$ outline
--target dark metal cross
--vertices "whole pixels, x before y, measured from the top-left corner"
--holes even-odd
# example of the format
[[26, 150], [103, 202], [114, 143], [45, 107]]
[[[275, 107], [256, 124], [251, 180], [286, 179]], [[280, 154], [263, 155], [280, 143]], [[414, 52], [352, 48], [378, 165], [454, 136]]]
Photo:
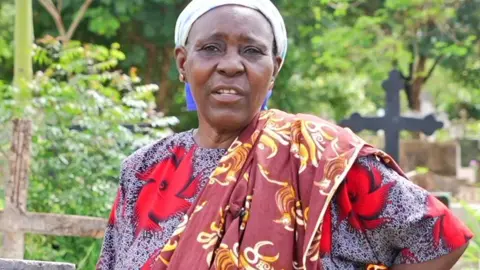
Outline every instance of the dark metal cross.
[[438, 129], [443, 128], [443, 123], [436, 120], [433, 114], [429, 115], [421, 119], [400, 116], [400, 91], [405, 87], [405, 82], [398, 70], [391, 71], [387, 80], [382, 83], [382, 87], [386, 90], [386, 101], [385, 116], [381, 117], [362, 117], [359, 113], [354, 113], [349, 119], [343, 120], [339, 125], [349, 127], [352, 131], [357, 132], [364, 130], [374, 130], [372, 131], [384, 130], [385, 134], [385, 151], [393, 158], [398, 161], [399, 155], [400, 130], [407, 130], [411, 131], [422, 132], [427, 135], [431, 135]]

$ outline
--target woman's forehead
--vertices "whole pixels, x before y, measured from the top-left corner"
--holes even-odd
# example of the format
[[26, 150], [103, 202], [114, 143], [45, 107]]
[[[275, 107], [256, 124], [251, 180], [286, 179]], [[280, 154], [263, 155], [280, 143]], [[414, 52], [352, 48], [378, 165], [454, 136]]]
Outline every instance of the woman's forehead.
[[272, 28], [269, 22], [259, 11], [246, 7], [235, 5], [225, 5], [211, 10], [199, 17], [192, 27], [189, 34], [188, 39], [190, 41], [209, 38], [212, 37], [225, 38], [234, 37], [244, 39], [248, 41], [248, 39], [264, 39], [268, 41], [273, 41], [274, 37]]

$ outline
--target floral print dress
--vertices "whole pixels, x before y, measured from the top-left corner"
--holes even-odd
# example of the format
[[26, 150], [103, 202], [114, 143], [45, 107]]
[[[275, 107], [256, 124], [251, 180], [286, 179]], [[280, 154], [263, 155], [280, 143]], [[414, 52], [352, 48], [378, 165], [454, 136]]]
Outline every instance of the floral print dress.
[[[474, 236], [444, 205], [427, 192], [401, 176], [373, 156], [358, 158], [337, 191], [327, 211], [322, 227], [320, 253], [323, 269], [387, 269], [395, 264], [418, 263], [434, 259], [446, 254], [466, 244]], [[207, 149], [196, 146], [191, 130], [171, 136], [139, 150], [124, 161], [121, 174], [120, 185], [107, 228], [102, 251], [97, 267], [101, 270], [114, 269], [150, 269], [150, 265], [180, 223], [183, 216], [201, 192], [226, 149]]]

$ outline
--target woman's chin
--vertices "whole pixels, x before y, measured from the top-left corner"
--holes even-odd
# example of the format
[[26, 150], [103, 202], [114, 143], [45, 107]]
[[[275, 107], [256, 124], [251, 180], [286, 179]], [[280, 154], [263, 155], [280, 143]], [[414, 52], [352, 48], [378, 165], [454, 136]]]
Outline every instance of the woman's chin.
[[232, 111], [224, 111], [220, 112], [217, 112], [210, 117], [210, 122], [213, 127], [221, 129], [234, 130], [242, 129], [248, 125], [251, 119], [248, 114], [244, 112], [240, 113]]

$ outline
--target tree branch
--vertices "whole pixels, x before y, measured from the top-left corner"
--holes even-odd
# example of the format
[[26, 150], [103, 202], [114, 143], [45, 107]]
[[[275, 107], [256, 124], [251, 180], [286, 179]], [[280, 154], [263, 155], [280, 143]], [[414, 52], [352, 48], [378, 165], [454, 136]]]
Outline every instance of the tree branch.
[[6, 152], [2, 149], [0, 147], [0, 152], [2, 155], [2, 157], [3, 155], [5, 159], [8, 160], [9, 158], [9, 157]]
[[53, 0], [38, 0], [42, 6], [46, 9], [53, 18], [59, 33], [62, 38], [64, 37], [66, 33], [63, 21], [60, 12], [55, 6], [52, 1]]
[[406, 81], [411, 81], [413, 78], [414, 70], [414, 66], [416, 58], [416, 51], [415, 46], [414, 44], [410, 44], [409, 47], [412, 54], [412, 56], [411, 60], [409, 64], [409, 73], [406, 78], [408, 80]]
[[74, 20], [70, 26], [68, 32], [65, 37], [65, 42], [69, 42], [72, 37], [76, 29], [83, 18], [90, 5], [93, 1], [94, 0], [85, 0], [85, 1], [81, 7]]
[[412, 109], [414, 108], [413, 86], [413, 83], [415, 71], [415, 65], [417, 53], [417, 42], [412, 40], [412, 44], [411, 42], [408, 47], [412, 54], [411, 59], [409, 63], [409, 68], [408, 75], [404, 78], [405, 82], [405, 85], [404, 90], [407, 97], [408, 105], [409, 108]]
[[435, 60], [434, 64], [432, 66], [429, 70], [426, 76], [424, 81], [427, 82], [428, 80], [431, 76], [434, 70], [439, 63], [443, 58], [443, 56], [438, 56]]
[[[418, 69], [415, 65], [417, 61], [421, 61], [422, 56], [419, 54], [421, 54], [418, 42], [419, 41], [415, 38], [412, 45], [412, 60], [410, 68], [411, 72], [410, 74], [411, 78], [409, 78], [413, 81], [414, 80], [416, 76], [415, 76], [418, 71]], [[418, 30], [416, 32], [418, 35]]]
[[61, 12], [63, 8], [63, 0], [57, 0], [57, 9], [61, 14]]

